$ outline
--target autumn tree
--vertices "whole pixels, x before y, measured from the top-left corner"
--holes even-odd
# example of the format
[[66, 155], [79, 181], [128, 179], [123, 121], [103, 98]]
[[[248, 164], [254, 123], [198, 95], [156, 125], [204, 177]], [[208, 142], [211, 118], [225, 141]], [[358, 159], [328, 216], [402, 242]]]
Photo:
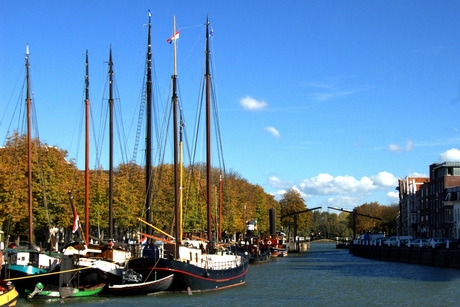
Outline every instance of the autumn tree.
[[[84, 172], [77, 169], [75, 163], [69, 159], [67, 151], [42, 143], [38, 139], [34, 139], [32, 156], [33, 214], [35, 228], [56, 227], [70, 229], [73, 224], [73, 214], [69, 201], [68, 191], [72, 191], [73, 200], [83, 227], [85, 218], [85, 193]], [[212, 185], [211, 202], [214, 221], [211, 229], [215, 230], [219, 222], [219, 206], [222, 201], [222, 231], [233, 232], [244, 232], [246, 220], [257, 221], [259, 233], [267, 233], [269, 228], [269, 209], [274, 207], [276, 214], [276, 223], [279, 225], [282, 208], [272, 195], [267, 194], [260, 186], [251, 184], [237, 172], [231, 171], [224, 173], [220, 168], [212, 168]], [[27, 142], [25, 136], [17, 133], [7, 138], [5, 146], [0, 149], [0, 226], [9, 234], [16, 236], [27, 232], [28, 226]], [[135, 164], [128, 163], [118, 165], [114, 170], [114, 221], [121, 234], [139, 229], [138, 217], [145, 218], [146, 187], [145, 180], [145, 168]], [[183, 171], [183, 226], [185, 231], [195, 232], [207, 228], [206, 213], [206, 175], [204, 163], [186, 166]], [[174, 214], [174, 167], [170, 164], [161, 164], [152, 168], [152, 224], [159, 228], [166, 230], [172, 229]], [[109, 183], [108, 172], [100, 168], [89, 171], [89, 218], [90, 234], [95, 234], [96, 229], [106, 230], [108, 226], [108, 195]], [[306, 209], [302, 201], [292, 204], [291, 199], [286, 199], [289, 208]], [[220, 179], [222, 175], [222, 200], [220, 198]], [[305, 216], [299, 219], [300, 228]]]
[[399, 205], [397, 204], [392, 204], [394, 205], [386, 206], [382, 206], [381, 209], [381, 214], [380, 216], [382, 219], [378, 224], [379, 229], [383, 232], [387, 233], [389, 235], [396, 234], [397, 228], [397, 217], [399, 213]]
[[[399, 212], [399, 208], [398, 205], [384, 206], [380, 205], [376, 202], [372, 202], [370, 203], [366, 203], [362, 205], [355, 208], [356, 212], [359, 214], [380, 218], [381, 220], [371, 218], [357, 215], [356, 218], [356, 231], [361, 233], [372, 232], [377, 232], [396, 233], [396, 219]], [[349, 216], [349, 226], [352, 227], [353, 225], [353, 216], [351, 213]]]
[[[282, 216], [296, 212], [306, 210], [306, 206], [304, 201], [301, 196], [300, 192], [296, 189], [292, 188], [285, 193], [280, 201], [280, 212], [281, 216]], [[305, 212], [307, 213], [297, 214], [297, 230], [300, 231], [307, 229], [312, 219], [312, 212]], [[281, 218], [281, 225], [288, 227], [292, 230], [294, 229], [294, 216], [293, 215]]]
[[[67, 191], [71, 187], [76, 168], [74, 163], [68, 159], [67, 151], [42, 143], [37, 139], [32, 139], [32, 198], [33, 222], [34, 228], [61, 226], [65, 227], [72, 224], [71, 211], [68, 201]], [[0, 183], [0, 197], [2, 205], [0, 209], [0, 215], [4, 217], [2, 223], [6, 222], [10, 235], [26, 234], [29, 227], [28, 220], [28, 160], [27, 139], [25, 135], [19, 135], [17, 132], [7, 138], [6, 144], [0, 151]]]

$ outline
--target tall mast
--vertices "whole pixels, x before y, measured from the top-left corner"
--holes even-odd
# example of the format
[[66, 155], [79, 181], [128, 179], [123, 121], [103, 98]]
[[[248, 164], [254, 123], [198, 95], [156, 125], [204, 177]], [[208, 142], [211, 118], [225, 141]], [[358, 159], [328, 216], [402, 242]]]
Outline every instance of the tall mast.
[[180, 152], [179, 165], [179, 178], [180, 176], [179, 183], [179, 196], [180, 218], [180, 230], [179, 237], [180, 241], [182, 241], [183, 229], [182, 230], [183, 212], [183, 193], [182, 189], [183, 185], [182, 170], [183, 172], [183, 130], [184, 124], [182, 116], [182, 112], [181, 111], [180, 118], [180, 133], [179, 148]]
[[89, 241], [89, 101], [90, 103], [89, 96], [89, 75], [88, 54], [88, 50], [86, 50], [86, 64], [85, 87], [85, 242], [88, 243]]
[[[179, 257], [179, 247], [181, 243], [180, 234], [181, 230], [180, 219], [180, 208], [179, 193], [179, 189], [178, 150], [178, 124], [177, 107], [178, 103], [177, 90], [177, 86], [176, 84], [177, 80], [176, 57], [176, 39], [174, 35], [174, 74], [172, 78], [173, 80], [173, 94], [172, 98], [173, 102], [173, 108], [174, 142], [174, 169], [175, 191], [175, 236], [176, 240], [175, 249], [175, 258], [178, 259]], [[176, 32], [175, 19], [175, 15], [174, 19], [173, 36]]]
[[206, 167], [207, 175], [207, 224], [208, 240], [212, 242], [211, 219], [211, 141], [210, 134], [211, 136], [210, 120], [211, 116], [210, 103], [210, 61], [209, 57], [210, 53], [209, 48], [209, 21], [207, 17], [206, 28], [206, 76], [205, 74], [206, 82], [206, 157], [207, 163]]
[[110, 150], [109, 183], [109, 241], [113, 240], [113, 106], [114, 102], [113, 97], [113, 69], [112, 54], [112, 50], [110, 46], [109, 65], [109, 97], [110, 119], [109, 123], [110, 127]]
[[219, 182], [219, 191], [220, 189], [219, 196], [219, 223], [218, 238], [219, 242], [221, 240], [222, 228], [222, 175], [220, 175]]
[[[146, 99], [147, 107], [146, 148], [146, 206], [146, 219], [147, 223], [151, 223], [151, 161], [151, 155], [152, 151], [151, 144], [152, 120], [152, 116], [151, 112], [152, 108], [152, 87], [151, 64], [152, 55], [151, 50], [151, 14], [149, 10], [148, 40], [147, 65]], [[147, 226], [147, 234], [151, 234], [151, 228]], [[148, 240], [150, 241], [150, 237]]]
[[26, 73], [27, 91], [26, 96], [27, 112], [28, 146], [28, 192], [29, 226], [29, 249], [32, 249], [33, 237], [33, 227], [32, 204], [32, 156], [31, 158], [32, 150], [31, 125], [31, 98], [30, 91], [29, 62], [29, 48], [27, 44], [26, 63], [25, 62], [26, 69]]

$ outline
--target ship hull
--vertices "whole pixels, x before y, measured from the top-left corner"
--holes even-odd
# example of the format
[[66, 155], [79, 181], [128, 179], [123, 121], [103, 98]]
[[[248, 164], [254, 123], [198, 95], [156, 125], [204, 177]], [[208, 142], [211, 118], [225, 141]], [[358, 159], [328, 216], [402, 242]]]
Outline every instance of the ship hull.
[[192, 291], [193, 292], [201, 292], [222, 289], [239, 285], [244, 284], [246, 280], [246, 274], [248, 270], [248, 258], [242, 264], [236, 267], [228, 269], [207, 269], [185, 262], [162, 258], [158, 259], [150, 258], [138, 258], [129, 261], [129, 268], [141, 274], [149, 280], [153, 280], [162, 278], [172, 273], [174, 274], [173, 282], [167, 291], [180, 292]]
[[108, 286], [108, 292], [113, 295], [117, 296], [138, 295], [145, 295], [153, 293], [165, 291], [171, 286], [174, 276], [174, 274], [170, 274], [170, 275], [164, 278], [158, 280], [141, 283], [124, 284], [118, 285]]
[[271, 256], [274, 257], [285, 257], [289, 254], [288, 253], [287, 249], [276, 248], [272, 248], [271, 252]]

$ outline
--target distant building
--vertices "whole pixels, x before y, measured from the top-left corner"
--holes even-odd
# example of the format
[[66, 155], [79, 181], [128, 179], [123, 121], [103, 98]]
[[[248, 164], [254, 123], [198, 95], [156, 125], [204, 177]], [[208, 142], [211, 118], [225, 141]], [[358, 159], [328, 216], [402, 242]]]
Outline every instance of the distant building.
[[449, 210], [446, 219], [452, 219], [453, 226], [451, 235], [453, 239], [460, 239], [460, 187], [452, 187], [446, 189], [446, 196], [443, 203], [445, 208]]
[[399, 182], [398, 188], [400, 196], [400, 215], [398, 223], [399, 227], [398, 231], [400, 235], [411, 235], [415, 237], [424, 238], [428, 237], [435, 238], [445, 237], [448, 238], [458, 238], [460, 234], [460, 162], [443, 162], [430, 165], [430, 174], [429, 178], [412, 177], [407, 177]]
[[420, 226], [421, 215], [420, 212], [420, 195], [419, 191], [421, 186], [425, 183], [430, 181], [428, 177], [406, 177], [405, 179], [401, 179], [398, 181], [399, 199], [399, 206], [400, 212], [398, 224], [399, 228], [398, 231], [398, 235], [402, 235], [404, 236], [411, 235], [415, 237], [421, 231]]
[[428, 181], [420, 186], [420, 188], [417, 192], [418, 199], [420, 202], [419, 206], [420, 208], [420, 223], [418, 227], [418, 231], [416, 237], [421, 238], [426, 238], [430, 237], [430, 182]]
[[451, 238], [453, 234], [452, 206], [445, 206], [444, 201], [447, 195], [447, 189], [460, 186], [460, 162], [446, 162], [439, 164], [434, 164], [430, 165], [430, 237], [444, 237]]

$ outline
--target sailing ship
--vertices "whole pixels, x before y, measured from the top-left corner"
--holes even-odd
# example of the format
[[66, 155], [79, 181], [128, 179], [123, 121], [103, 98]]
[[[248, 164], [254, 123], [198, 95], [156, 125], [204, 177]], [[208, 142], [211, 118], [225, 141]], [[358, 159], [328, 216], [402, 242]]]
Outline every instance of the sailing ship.
[[[98, 274], [85, 274], [84, 281], [91, 284], [100, 282], [111, 283], [121, 283], [124, 269], [123, 263], [131, 257], [131, 253], [125, 249], [121, 248], [117, 242], [113, 242], [113, 219], [112, 215], [113, 209], [113, 128], [113, 72], [112, 51], [110, 48], [109, 61], [109, 95], [110, 121], [110, 158], [109, 181], [109, 242], [104, 242], [96, 237], [100, 244], [91, 244], [89, 238], [89, 105], [90, 101], [89, 96], [89, 74], [88, 51], [86, 51], [85, 99], [85, 232], [83, 236], [81, 228], [78, 224], [78, 237], [85, 243], [75, 242], [64, 250], [64, 255], [78, 255], [79, 259], [78, 262], [79, 266], [90, 268], [96, 268], [99, 270]], [[69, 191], [69, 198], [74, 214], [74, 218], [77, 222], [77, 213], [72, 200], [71, 191]]]
[[[153, 280], [174, 273], [174, 279], [168, 291], [185, 291], [189, 292], [198, 291], [206, 291], [226, 288], [244, 284], [248, 267], [248, 258], [220, 248], [213, 240], [211, 228], [211, 159], [210, 136], [210, 119], [211, 115], [210, 104], [210, 84], [211, 80], [210, 69], [209, 30], [209, 19], [206, 24], [206, 100], [207, 172], [207, 238], [198, 240], [189, 238], [182, 240], [180, 194], [179, 173], [178, 144], [178, 106], [176, 60], [174, 63], [174, 74], [172, 78], [172, 84], [173, 92], [172, 96], [174, 141], [174, 149], [175, 233], [174, 242], [169, 241], [165, 242], [158, 241], [145, 247], [143, 251], [143, 257], [132, 259], [126, 264], [129, 268]], [[176, 59], [176, 30], [175, 19], [172, 40], [174, 44], [174, 59]], [[151, 139], [147, 137], [147, 143]], [[146, 169], [148, 175], [150, 170]]]
[[[60, 262], [61, 254], [51, 252], [51, 245], [49, 252], [43, 252], [33, 244], [33, 225], [32, 204], [33, 200], [32, 195], [32, 144], [31, 121], [31, 111], [32, 105], [30, 82], [29, 65], [29, 47], [27, 44], [27, 49], [25, 61], [26, 71], [26, 93], [27, 115], [27, 132], [28, 154], [28, 203], [29, 225], [29, 237], [28, 248], [21, 247], [10, 249], [6, 249], [5, 263], [2, 268], [3, 273], [2, 275], [7, 277], [6, 281], [14, 281], [17, 291], [21, 294], [27, 287], [32, 287], [39, 280], [47, 281], [51, 278], [45, 274], [55, 269]], [[33, 275], [35, 278], [28, 278]]]

